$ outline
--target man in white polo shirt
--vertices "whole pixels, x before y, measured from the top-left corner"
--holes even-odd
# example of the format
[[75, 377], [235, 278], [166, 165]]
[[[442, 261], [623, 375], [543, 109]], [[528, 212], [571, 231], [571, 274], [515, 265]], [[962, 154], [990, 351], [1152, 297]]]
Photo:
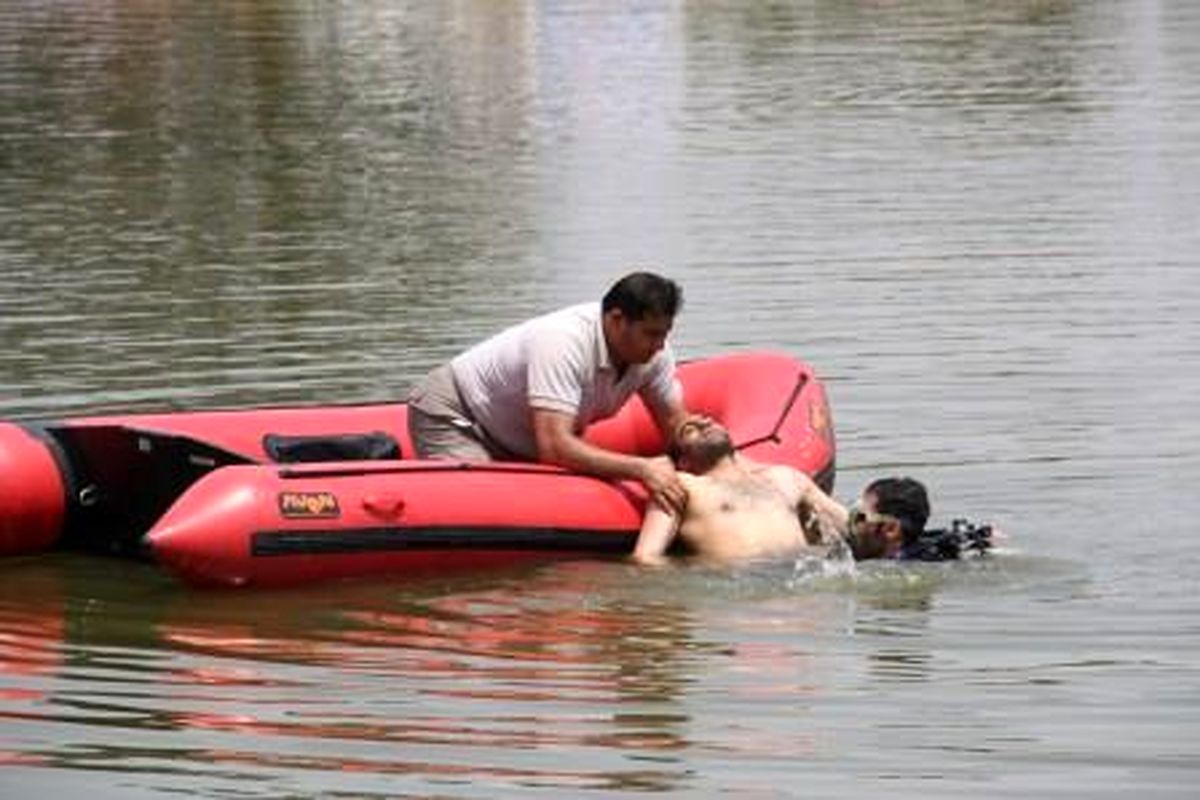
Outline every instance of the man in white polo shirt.
[[686, 494], [670, 459], [665, 456], [646, 458], [602, 449], [581, 438], [587, 425], [615, 414], [635, 392], [640, 394], [666, 438], [687, 416], [672, 354], [666, 340], [682, 302], [682, 292], [673, 281], [649, 272], [634, 272], [614, 283], [601, 302], [577, 305], [523, 322], [482, 342], [430, 373], [409, 397], [409, 430], [419, 457], [471, 460], [526, 460], [552, 464], [603, 477], [636, 479], [644, 483], [656, 503], [667, 508], [681, 508]]

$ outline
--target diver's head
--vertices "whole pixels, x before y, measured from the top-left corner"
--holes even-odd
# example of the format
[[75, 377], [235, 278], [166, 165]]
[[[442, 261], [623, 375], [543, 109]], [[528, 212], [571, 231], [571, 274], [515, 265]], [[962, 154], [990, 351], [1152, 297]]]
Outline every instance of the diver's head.
[[900, 556], [905, 546], [916, 542], [922, 534], [930, 513], [930, 508], [926, 488], [918, 481], [906, 477], [877, 479], [865, 488], [859, 501], [851, 508], [848, 525], [848, 538], [856, 559], [879, 558], [892, 558]]
[[709, 417], [699, 414], [690, 416], [681, 423], [673, 434], [669, 449], [669, 455], [680, 469], [697, 474], [702, 474], [711, 469], [723, 458], [734, 454], [735, 449], [728, 431], [723, 425]]

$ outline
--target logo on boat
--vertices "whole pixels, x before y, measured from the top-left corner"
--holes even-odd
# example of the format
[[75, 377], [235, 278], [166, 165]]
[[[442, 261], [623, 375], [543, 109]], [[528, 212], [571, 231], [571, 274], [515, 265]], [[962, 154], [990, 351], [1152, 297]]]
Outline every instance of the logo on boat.
[[278, 497], [280, 514], [285, 517], [292, 518], [331, 518], [340, 516], [340, 510], [337, 498], [332, 492], [325, 491], [311, 492], [299, 492], [289, 491], [280, 493]]

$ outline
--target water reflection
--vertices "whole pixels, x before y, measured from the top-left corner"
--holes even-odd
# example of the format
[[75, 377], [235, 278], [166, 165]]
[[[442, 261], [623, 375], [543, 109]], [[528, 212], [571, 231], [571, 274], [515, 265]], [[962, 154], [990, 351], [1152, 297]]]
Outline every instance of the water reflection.
[[[352, 774], [364, 780], [401, 774], [427, 780], [453, 777], [516, 785], [643, 790], [679, 789], [690, 783], [686, 761], [703, 752], [819, 758], [824, 748], [807, 734], [768, 741], [735, 723], [700, 732], [694, 720], [695, 707], [812, 704], [837, 693], [861, 656], [866, 673], [884, 682], [918, 679], [930, 660], [894, 643], [898, 637], [920, 641], [921, 615], [900, 611], [925, 606], [937, 582], [908, 578], [900, 599], [895, 576], [880, 577], [863, 595], [847, 594], [843, 576], [827, 592], [795, 587], [786, 568], [731, 573], [684, 570], [653, 574], [616, 564], [582, 563], [404, 586], [385, 583], [335, 585], [322, 591], [248, 594], [196, 593], [176, 587], [149, 568], [128, 571], [125, 595], [114, 596], [90, 558], [30, 559], [0, 576], [0, 714], [10, 732], [6, 763], [141, 773], [151, 783], [176, 774], [216, 784], [249, 779], [274, 782], [299, 772]], [[852, 627], [868, 646], [835, 671], [821, 649]], [[565, 766], [558, 753], [586, 753]]]
[[[0, 612], [3, 623], [0, 671], [7, 683], [0, 715], [16, 725], [13, 738], [49, 726], [57, 743], [5, 755], [25, 763], [33, 756], [61, 766], [159, 772], [170, 761], [170, 771], [203, 772], [214, 779], [243, 770], [333, 769], [376, 774], [470, 775], [562, 785], [669, 786], [682, 777], [676, 767], [618, 768], [599, 756], [596, 769], [564, 770], [550, 754], [563, 749], [621, 753], [668, 753], [687, 748], [690, 716], [679, 704], [692, 661], [713, 646], [695, 639], [688, 610], [672, 603], [636, 604], [608, 595], [604, 573], [585, 569], [523, 574], [412, 591], [385, 586], [343, 587], [324, 593], [273, 594], [256, 599], [183, 593], [154, 583], [118, 602], [103, 602], [103, 621], [86, 601], [87, 573], [45, 561], [29, 563], [0, 585]], [[524, 769], [507, 766], [513, 750], [543, 753]], [[298, 745], [323, 741], [320, 758], [293, 752]], [[24, 604], [31, 589], [41, 598], [37, 609]], [[113, 728], [124, 732], [120, 744], [105, 741]], [[196, 750], [196, 738], [211, 743]], [[153, 596], [154, 608], [139, 606]]]
[[[210, 608], [196, 627], [174, 622], [163, 633], [174, 646], [211, 655], [337, 667], [341, 682], [358, 683], [361, 698], [381, 679], [390, 689], [382, 708], [320, 709], [289, 714], [290, 720], [249, 720], [209, 712], [188, 718], [188, 723], [214, 729], [293, 737], [360, 740], [418, 747], [450, 747], [484, 751], [476, 760], [484, 762], [492, 749], [668, 752], [686, 747], [687, 714], [674, 706], [685, 679], [679, 655], [695, 648], [688, 644], [690, 623], [682, 609], [667, 607], [648, 609], [601, 597], [579, 607], [580, 590], [592, 598], [598, 587], [579, 586], [589, 575], [571, 572], [544, 578], [533, 574], [481, 589], [393, 599], [378, 606], [353, 603], [298, 637], [286, 621], [245, 625], [243, 615], [231, 626], [212, 626]], [[552, 769], [548, 763], [542, 769], [513, 772], [513, 777], [572, 785], [606, 784], [671, 785], [678, 776], [666, 768], [592, 775]], [[434, 763], [421, 771], [436, 773], [447, 766]], [[631, 712], [617, 710], [631, 702], [638, 707]], [[291, 610], [307, 618], [303, 606]], [[615, 709], [598, 715], [594, 707]]]

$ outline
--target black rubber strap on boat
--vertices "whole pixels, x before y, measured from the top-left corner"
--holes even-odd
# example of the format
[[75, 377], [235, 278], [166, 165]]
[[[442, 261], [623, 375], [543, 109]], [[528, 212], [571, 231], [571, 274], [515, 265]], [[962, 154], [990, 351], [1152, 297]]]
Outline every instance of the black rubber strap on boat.
[[779, 432], [790, 414], [792, 409], [809, 380], [808, 374], [803, 372], [798, 376], [796, 385], [793, 390], [771, 432], [763, 436], [736, 445], [735, 449], [740, 450], [766, 442], [781, 443]]
[[251, 556], [258, 557], [305, 555], [327, 555], [414, 550], [493, 550], [625, 553], [632, 550], [637, 536], [636, 531], [591, 530], [556, 528], [536, 528], [481, 526], [457, 526], [453, 527], [379, 527], [348, 529], [267, 530], [254, 533], [251, 539]]

